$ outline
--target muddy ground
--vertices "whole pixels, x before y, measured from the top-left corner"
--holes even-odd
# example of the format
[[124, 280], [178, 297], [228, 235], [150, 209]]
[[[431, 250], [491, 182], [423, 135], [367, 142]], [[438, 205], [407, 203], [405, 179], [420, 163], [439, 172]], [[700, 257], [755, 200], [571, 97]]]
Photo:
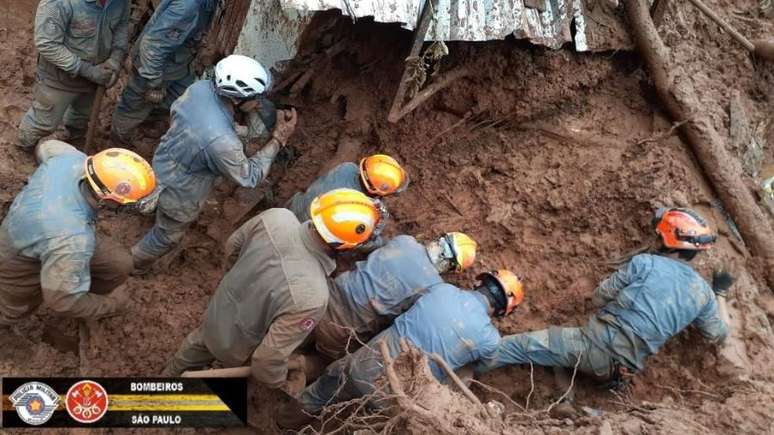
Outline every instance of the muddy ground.
[[[285, 77], [308, 67], [316, 71], [307, 85], [291, 96], [286, 88], [278, 93], [277, 101], [298, 107], [301, 122], [291, 143], [301, 155], [287, 171], [273, 171], [279, 203], [312, 181], [322, 166], [332, 158], [353, 160], [366, 153], [387, 152], [402, 161], [411, 175], [411, 186], [403, 195], [387, 200], [393, 219], [387, 230], [390, 234], [407, 233], [426, 240], [446, 231], [466, 231], [480, 243], [480, 253], [473, 271], [449, 279], [463, 286], [473, 286], [476, 272], [505, 266], [526, 277], [527, 298], [515, 314], [497, 324], [503, 334], [539, 329], [551, 325], [578, 326], [591, 314], [589, 302], [592, 289], [612, 268], [611, 261], [649, 243], [651, 210], [662, 205], [693, 206], [709, 218], [722, 234], [719, 245], [696, 262], [705, 277], [720, 266], [733, 268], [739, 278], [731, 297], [736, 345], [732, 357], [719, 356], [691, 328], [671, 340], [623, 394], [613, 395], [579, 378], [578, 401], [602, 410], [602, 417], [555, 421], [543, 412], [555, 398], [551, 375], [541, 368], [511, 367], [484, 376], [480, 381], [496, 389], [473, 388], [483, 399], [504, 402], [507, 411], [524, 417], [498, 430], [508, 432], [580, 432], [667, 433], [729, 432], [774, 433], [774, 297], [760, 278], [762, 271], [714, 204], [715, 196], [686, 145], [676, 135], [658, 139], [672, 125], [660, 109], [648, 75], [637, 55], [629, 52], [578, 54], [568, 49], [552, 51], [513, 40], [482, 44], [452, 43], [442, 68], [470, 67], [475, 74], [459, 80], [395, 125], [385, 121], [411, 37], [397, 26], [341, 20], [325, 39], [310, 33], [300, 53], [312, 62], [292, 67]], [[157, 375], [185, 335], [197, 325], [221, 274], [218, 234], [229, 233], [230, 188], [222, 185], [185, 241], [184, 249], [147, 277], [130, 279], [132, 315], [88, 324], [88, 335], [78, 350], [78, 323], [53, 318], [44, 309], [0, 339], [0, 375]], [[705, 113], [747, 168], [751, 189], [756, 181], [756, 169], [774, 162], [769, 113], [774, 109], [774, 67], [753, 59], [685, 2], [671, 2], [659, 29], [675, 60], [695, 82]], [[32, 98], [35, 56], [30, 36], [35, 1], [5, 0], [0, 7], [0, 197], [4, 211], [34, 168], [33, 158], [14, 148], [16, 126]], [[774, 24], [758, 16], [755, 0], [714, 0], [706, 2], [751, 37], [770, 37]], [[148, 218], [102, 215], [99, 234], [132, 245], [152, 223]], [[274, 401], [270, 392], [259, 392], [260, 417], [271, 419]], [[315, 55], [342, 38], [345, 49], [331, 59]], [[136, 148], [150, 159], [155, 140], [145, 137]], [[740, 127], [764, 146], [758, 149], [739, 139]], [[107, 125], [112, 103], [104, 109], [103, 125]], [[261, 431], [271, 433], [271, 421], [264, 420]], [[363, 144], [338, 151], [340, 144]]]

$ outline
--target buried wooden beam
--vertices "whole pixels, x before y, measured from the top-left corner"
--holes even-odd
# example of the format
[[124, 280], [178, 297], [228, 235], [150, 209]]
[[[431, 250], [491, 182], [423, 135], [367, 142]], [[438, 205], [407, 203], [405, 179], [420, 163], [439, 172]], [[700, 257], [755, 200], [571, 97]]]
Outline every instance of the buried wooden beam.
[[744, 183], [743, 172], [740, 162], [728, 152], [720, 136], [712, 125], [709, 117], [699, 109], [700, 105], [690, 76], [678, 72], [671, 63], [669, 50], [663, 43], [651, 18], [647, 0], [628, 0], [624, 2], [634, 38], [640, 54], [647, 64], [658, 95], [674, 122], [688, 121], [681, 126], [681, 133], [690, 146], [705, 175], [737, 225], [746, 243], [754, 255], [763, 261], [767, 281], [770, 288], [774, 289], [774, 233], [767, 217], [758, 206], [752, 193]]

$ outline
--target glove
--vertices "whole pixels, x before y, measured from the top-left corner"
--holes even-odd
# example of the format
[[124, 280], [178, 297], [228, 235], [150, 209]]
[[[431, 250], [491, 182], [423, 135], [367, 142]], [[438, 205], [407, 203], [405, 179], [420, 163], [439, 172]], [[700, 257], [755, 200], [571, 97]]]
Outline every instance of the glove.
[[82, 61], [78, 70], [78, 74], [83, 77], [101, 86], [105, 86], [110, 83], [115, 73], [106, 63], [104, 63], [97, 65], [93, 65], [87, 62]]
[[295, 109], [291, 108], [290, 110], [277, 110], [277, 119], [275, 127], [272, 133], [272, 138], [276, 139], [280, 144], [284, 147], [295, 129], [297, 122], [297, 115]]
[[134, 205], [134, 209], [139, 213], [143, 215], [150, 215], [154, 213], [157, 207], [159, 200], [160, 194], [163, 189], [159, 184], [150, 194], [143, 198], [137, 201]]
[[722, 270], [717, 270], [713, 272], [712, 288], [716, 296], [727, 297], [728, 295], [728, 291], [733, 284], [735, 280], [733, 276], [729, 272]]
[[158, 104], [162, 102], [164, 98], [166, 93], [164, 88], [151, 88], [146, 91], [144, 97], [146, 102], [153, 104]]

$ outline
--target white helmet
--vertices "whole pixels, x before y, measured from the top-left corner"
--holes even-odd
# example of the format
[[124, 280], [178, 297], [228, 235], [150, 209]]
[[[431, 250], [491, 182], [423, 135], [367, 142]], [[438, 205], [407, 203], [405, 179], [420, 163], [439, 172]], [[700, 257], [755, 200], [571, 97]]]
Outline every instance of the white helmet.
[[216, 92], [220, 95], [240, 99], [251, 99], [263, 94], [269, 89], [270, 83], [270, 78], [269, 74], [258, 61], [246, 56], [240, 55], [231, 55], [219, 61], [215, 67], [215, 80]]

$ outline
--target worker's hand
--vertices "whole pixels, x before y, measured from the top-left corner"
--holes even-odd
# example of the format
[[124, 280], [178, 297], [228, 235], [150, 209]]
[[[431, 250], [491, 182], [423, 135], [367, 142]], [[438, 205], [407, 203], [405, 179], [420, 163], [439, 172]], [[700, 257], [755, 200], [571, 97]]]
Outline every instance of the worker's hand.
[[724, 270], [720, 269], [713, 272], [712, 288], [716, 296], [727, 297], [728, 295], [728, 291], [733, 284], [735, 280], [733, 276], [728, 272]]
[[104, 316], [105, 318], [119, 316], [125, 314], [129, 311], [130, 296], [126, 288], [125, 284], [117, 288], [108, 295], [105, 296], [106, 302], [110, 308], [110, 312]]
[[294, 131], [297, 123], [297, 114], [295, 108], [291, 108], [290, 110], [277, 110], [277, 121], [274, 129], [272, 133], [272, 138], [276, 139], [283, 147], [287, 144], [287, 142]]
[[164, 88], [149, 88], [145, 93], [144, 97], [146, 102], [153, 104], [158, 104], [162, 102], [164, 98], [166, 93]]
[[303, 369], [289, 370], [287, 376], [285, 384], [281, 389], [290, 396], [296, 398], [299, 396], [306, 386], [306, 378], [305, 373]]
[[82, 61], [78, 70], [78, 74], [83, 77], [101, 86], [107, 86], [111, 81], [115, 73], [109, 66], [104, 63], [97, 65], [93, 65], [87, 62]]

